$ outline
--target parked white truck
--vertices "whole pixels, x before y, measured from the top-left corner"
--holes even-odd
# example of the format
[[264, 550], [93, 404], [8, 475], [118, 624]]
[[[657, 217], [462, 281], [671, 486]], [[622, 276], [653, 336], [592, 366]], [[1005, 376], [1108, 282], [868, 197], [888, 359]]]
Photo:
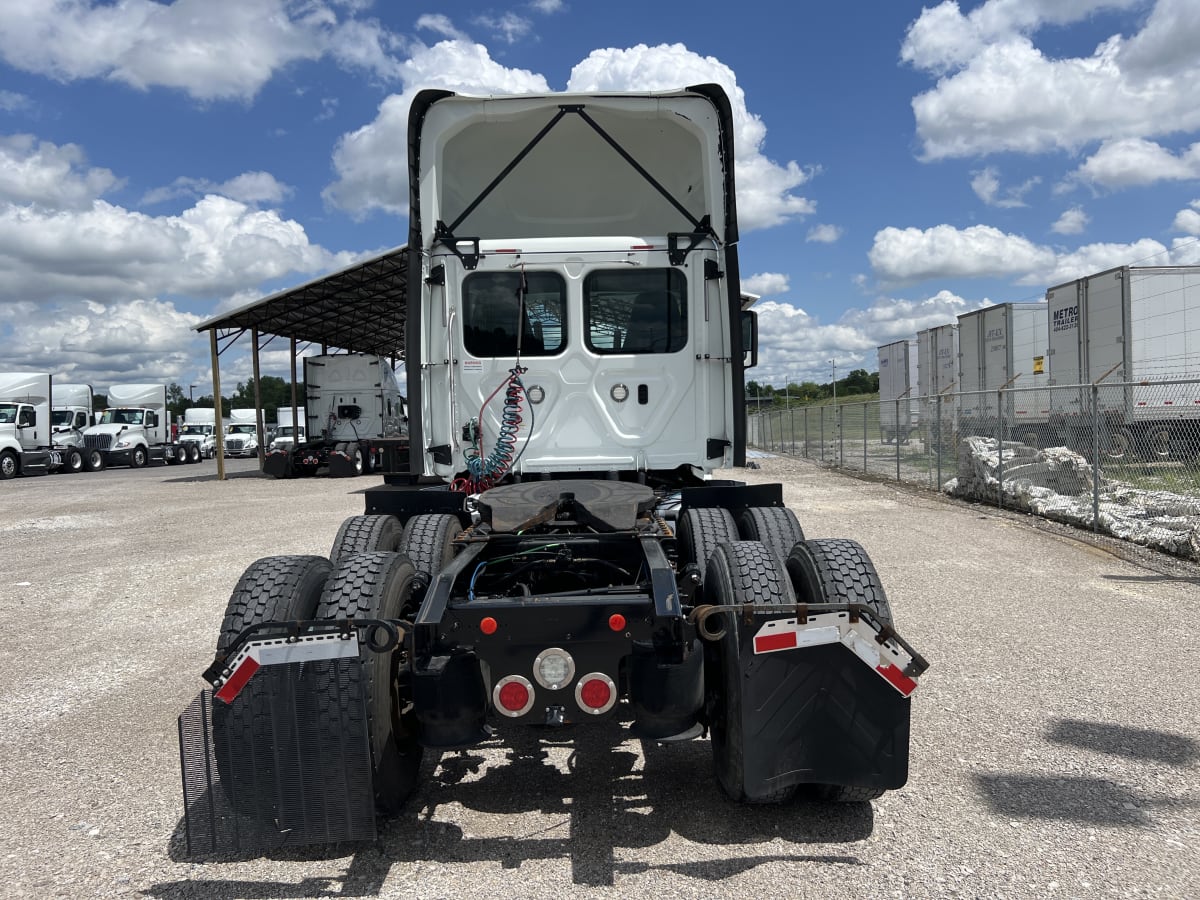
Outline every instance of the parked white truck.
[[231, 409], [229, 424], [225, 427], [224, 452], [225, 457], [253, 457], [259, 454], [260, 441], [257, 423], [257, 410], [252, 408]]
[[118, 384], [110, 387], [107, 395], [109, 406], [101, 415], [97, 424], [85, 430], [83, 434], [86, 450], [100, 452], [103, 467], [114, 465], [128, 465], [133, 468], [143, 468], [151, 462], [170, 464], [194, 461], [183, 442], [172, 440], [165, 384]]
[[[63, 471], [92, 471], [102, 464], [98, 451], [86, 451], [82, 433], [96, 421], [93, 408], [93, 390], [91, 385], [80, 383], [54, 383], [52, 385], [52, 441], [58, 447], [65, 450]], [[67, 448], [73, 448], [79, 453], [77, 458]]]
[[[1090, 453], [1092, 414], [1100, 417], [1100, 452], [1114, 458], [1134, 453], [1147, 460], [1194, 456], [1200, 452], [1200, 370], [1200, 267], [1124, 267], [1084, 277], [1049, 289], [1046, 294], [1049, 329], [1049, 358], [1052, 420], [1061, 441]], [[1098, 383], [1093, 411], [1092, 383]], [[1065, 385], [1085, 385], [1077, 389], [1059, 389]]]
[[1004, 303], [969, 312], [958, 317], [959, 434], [997, 437], [1000, 429], [1004, 440], [1014, 439], [1039, 448], [1052, 444], [1048, 387], [1049, 379], [1045, 364], [1047, 349], [1047, 306], [1043, 303]]
[[179, 440], [188, 450], [189, 461], [197, 461], [202, 458], [212, 458], [215, 453], [215, 412], [213, 408], [193, 407], [184, 411], [184, 420], [179, 432]]
[[906, 444], [912, 431], [919, 425], [918, 352], [916, 340], [901, 340], [878, 347], [879, 394], [880, 402], [879, 408], [881, 440], [885, 443], [891, 443], [894, 439]]
[[297, 440], [297, 432], [300, 441], [304, 441], [306, 433], [305, 428], [306, 413], [303, 406], [294, 411], [291, 407], [281, 407], [277, 410], [275, 434], [268, 447], [268, 452], [290, 452]]
[[0, 377], [0, 479], [10, 479], [20, 474], [43, 474], [61, 471], [76, 472], [84, 468], [84, 456], [79, 448], [68, 444], [66, 434], [60, 444], [53, 425], [51, 376], [47, 373], [2, 373]]
[[266, 459], [263, 470], [277, 477], [312, 475], [323, 469], [333, 476], [352, 476], [375, 471], [407, 471], [409, 452], [405, 403], [392, 367], [383, 357], [360, 353], [308, 356], [304, 360], [308, 438], [287, 451], [282, 450], [277, 436], [275, 450]]

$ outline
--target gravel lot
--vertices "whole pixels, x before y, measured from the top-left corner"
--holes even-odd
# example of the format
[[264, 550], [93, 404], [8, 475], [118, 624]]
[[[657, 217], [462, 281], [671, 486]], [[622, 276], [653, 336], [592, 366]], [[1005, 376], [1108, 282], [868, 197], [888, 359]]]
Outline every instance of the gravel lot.
[[1076, 532], [1033, 527], [1031, 520], [890, 485], [860, 482], [799, 460], [774, 458], [736, 476], [752, 482], [780, 481], [810, 537], [852, 537], [865, 545], [879, 568], [902, 632], [933, 664], [914, 697], [912, 764], [909, 786], [868, 804], [740, 808], [721, 799], [706, 741], [645, 749], [615, 726], [565, 731], [553, 742], [529, 737], [426, 760], [424, 785], [400, 819], [385, 824], [376, 845], [298, 851], [258, 858], [192, 862], [183, 856], [175, 717], [199, 690], [228, 595], [243, 569], [258, 556], [326, 552], [342, 519], [362, 511], [361, 481], [259, 479], [251, 462], [228, 462], [231, 479], [217, 483], [213, 464], [20, 479], [0, 485], [0, 866], [0, 895], [7, 897], [537, 897], [565, 895], [685, 897], [1192, 896], [1200, 882], [1200, 651], [1193, 635], [1200, 602], [1200, 570], [1145, 554], [1141, 566]]

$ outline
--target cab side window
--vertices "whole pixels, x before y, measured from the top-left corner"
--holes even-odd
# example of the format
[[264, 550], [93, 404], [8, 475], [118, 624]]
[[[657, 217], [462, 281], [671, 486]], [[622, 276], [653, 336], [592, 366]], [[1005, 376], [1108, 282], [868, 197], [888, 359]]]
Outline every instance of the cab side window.
[[565, 346], [566, 324], [566, 289], [564, 280], [556, 272], [472, 273], [463, 282], [463, 338], [466, 351], [475, 357], [516, 357], [519, 353], [523, 356], [550, 356], [561, 352]]
[[685, 276], [678, 270], [669, 268], [654, 270], [620, 270], [591, 272], [584, 282], [584, 310], [588, 348], [599, 354], [657, 354], [678, 352], [687, 345], [688, 335]]

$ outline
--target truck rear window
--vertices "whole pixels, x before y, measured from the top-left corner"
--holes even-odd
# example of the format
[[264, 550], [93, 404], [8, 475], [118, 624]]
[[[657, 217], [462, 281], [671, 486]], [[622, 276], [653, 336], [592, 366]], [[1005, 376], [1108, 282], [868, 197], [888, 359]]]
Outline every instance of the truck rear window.
[[682, 272], [672, 268], [649, 270], [605, 270], [592, 272], [585, 278], [583, 304], [588, 348], [599, 354], [672, 353], [683, 349], [687, 342], [686, 279]]
[[519, 349], [522, 356], [550, 356], [561, 352], [565, 348], [566, 330], [566, 288], [564, 279], [556, 272], [494, 272], [471, 273], [463, 282], [463, 335], [465, 350], [475, 357], [516, 357]]

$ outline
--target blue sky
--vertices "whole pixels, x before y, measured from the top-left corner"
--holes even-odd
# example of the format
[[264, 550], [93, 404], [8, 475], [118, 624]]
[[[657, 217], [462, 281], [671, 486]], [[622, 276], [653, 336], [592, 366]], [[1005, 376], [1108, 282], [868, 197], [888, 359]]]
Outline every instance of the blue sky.
[[[409, 99], [425, 86], [475, 93], [667, 89], [704, 81], [721, 82], [734, 99], [743, 286], [762, 295], [760, 383], [828, 379], [830, 367], [876, 369], [875, 348], [989, 303], [1041, 299], [1047, 287], [1116, 265], [1200, 265], [1200, 4], [1193, 0], [999, 0], [923, 5], [899, 0], [847, 0], [837, 4], [594, 3], [566, 0], [432, 7], [380, 0], [0, 0], [0, 370], [46, 370], [67, 381], [212, 383], [207, 340], [191, 329], [213, 315], [401, 244], [406, 239], [405, 124]], [[222, 356], [222, 383], [231, 386], [251, 373], [247, 339]], [[286, 352], [265, 354], [264, 372], [285, 375]]]

